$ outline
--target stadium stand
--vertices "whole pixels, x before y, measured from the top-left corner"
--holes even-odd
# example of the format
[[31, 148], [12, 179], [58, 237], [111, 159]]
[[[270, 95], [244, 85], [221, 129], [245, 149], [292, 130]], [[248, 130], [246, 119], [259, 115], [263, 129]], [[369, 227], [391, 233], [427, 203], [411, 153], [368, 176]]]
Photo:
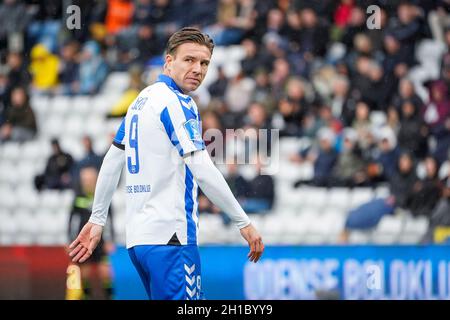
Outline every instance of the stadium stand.
[[[21, 244], [68, 244], [66, 232], [69, 211], [74, 195], [74, 190], [35, 190], [33, 178], [43, 172], [51, 150], [50, 140], [57, 137], [63, 150], [79, 161], [85, 155], [80, 139], [86, 135], [92, 137], [96, 154], [104, 154], [121, 119], [107, 116], [130, 84], [129, 67], [140, 65], [143, 83], [150, 84], [161, 69], [162, 46], [172, 29], [186, 25], [194, 25], [212, 32], [221, 45], [216, 46], [207, 76], [201, 89], [194, 94], [202, 112], [214, 112], [223, 128], [280, 129], [280, 141], [271, 148], [280, 152], [274, 164], [279, 169], [274, 176], [275, 202], [272, 210], [251, 215], [267, 244], [332, 244], [340, 242], [349, 211], [373, 199], [390, 196], [390, 178], [387, 167], [397, 160], [393, 152], [390, 159], [382, 151], [382, 130], [391, 130], [394, 151], [399, 149], [399, 133], [409, 125], [408, 119], [402, 115], [402, 102], [413, 102], [415, 109], [413, 116], [425, 141], [420, 150], [405, 150], [414, 154], [418, 177], [426, 154], [438, 159], [440, 189], [448, 188], [448, 161], [450, 141], [450, 31], [448, 2], [403, 1], [390, 4], [386, 1], [370, 1], [381, 7], [381, 29], [367, 29], [364, 18], [367, 1], [208, 1], [208, 12], [217, 12], [212, 18], [195, 20], [205, 12], [205, 1], [178, 0], [149, 2], [125, 1], [135, 10], [122, 24], [109, 25], [115, 1], [80, 4], [87, 27], [77, 30], [66, 30], [60, 5], [54, 0], [47, 8], [32, 1], [17, 0], [0, 3], [0, 12], [14, 12], [28, 18], [16, 29], [23, 40], [18, 44], [10, 39], [11, 33], [0, 32], [0, 62], [7, 75], [7, 84], [0, 83], [0, 206], [0, 245]], [[76, 58], [96, 68], [100, 62], [107, 65], [108, 75], [102, 84], [86, 92], [74, 85], [69, 94], [63, 94], [59, 83], [36, 78], [38, 73], [29, 68], [34, 50], [46, 48], [45, 54], [59, 61], [62, 57], [61, 48], [70, 41], [76, 41]], [[343, 129], [351, 127], [358, 132], [357, 156], [364, 162], [364, 171], [352, 185], [334, 185], [315, 185], [313, 177], [321, 164], [317, 135], [321, 128], [331, 128], [336, 138], [333, 148], [338, 154], [342, 152]], [[420, 243], [428, 230], [433, 210], [418, 216], [406, 208], [396, 208], [393, 215], [385, 215], [371, 230], [351, 230], [346, 241], [356, 244], [395, 244]], [[27, 86], [30, 97], [30, 105], [36, 116], [37, 136], [21, 144], [8, 138], [8, 126], [12, 123], [10, 94], [15, 85]], [[218, 214], [200, 213], [200, 244], [241, 243], [242, 239]], [[270, 120], [261, 128], [248, 123], [247, 105], [241, 110], [231, 108], [227, 103], [236, 103], [235, 99], [261, 102]], [[114, 222], [118, 243], [124, 243], [125, 200], [124, 183], [123, 179], [113, 199], [115, 214]], [[207, 91], [218, 78], [220, 67], [225, 77], [224, 94], [218, 97]], [[355, 122], [355, 104], [366, 103], [370, 110], [365, 124]], [[8, 67], [7, 55], [18, 52], [24, 61], [19, 73]], [[401, 97], [399, 82], [408, 78], [413, 84], [412, 98]], [[101, 53], [87, 54], [82, 47], [89, 43], [101, 48]], [[338, 80], [344, 82], [344, 96], [335, 95], [333, 87]], [[223, 23], [228, 17], [242, 22], [232, 28]], [[245, 89], [249, 96], [236, 98], [236, 89]], [[144, 37], [153, 38], [151, 48], [143, 47]], [[176, 18], [187, 9], [192, 13], [189, 18]], [[294, 183], [299, 180], [312, 181], [294, 188]], [[249, 52], [249, 40], [256, 44], [255, 52]], [[55, 70], [51, 62], [38, 68]], [[448, 19], [429, 19], [442, 14]], [[73, 70], [86, 70], [81, 63]], [[243, 166], [239, 169], [244, 175], [249, 174]], [[78, 74], [76, 79], [83, 79], [87, 74]], [[123, 41], [128, 37], [134, 47]]]

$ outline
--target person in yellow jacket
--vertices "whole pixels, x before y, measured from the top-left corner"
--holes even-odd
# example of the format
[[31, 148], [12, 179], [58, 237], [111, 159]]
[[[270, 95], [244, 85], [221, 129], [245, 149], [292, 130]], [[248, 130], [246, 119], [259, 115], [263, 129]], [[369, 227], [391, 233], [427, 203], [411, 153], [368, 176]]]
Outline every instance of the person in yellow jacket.
[[42, 44], [37, 44], [32, 48], [31, 53], [30, 73], [32, 74], [32, 82], [34, 90], [46, 92], [52, 90], [58, 83], [58, 70], [59, 60], [57, 56], [48, 51], [48, 49]]

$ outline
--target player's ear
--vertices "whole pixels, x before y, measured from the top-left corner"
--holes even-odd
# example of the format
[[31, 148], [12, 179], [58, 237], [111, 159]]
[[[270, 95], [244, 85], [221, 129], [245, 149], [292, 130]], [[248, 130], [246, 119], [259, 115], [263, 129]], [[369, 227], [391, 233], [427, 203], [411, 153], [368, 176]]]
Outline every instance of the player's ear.
[[174, 59], [174, 57], [172, 55], [168, 54], [166, 54], [165, 59], [165, 63], [164, 68], [168, 70], [170, 73], [171, 69], [171, 64]]

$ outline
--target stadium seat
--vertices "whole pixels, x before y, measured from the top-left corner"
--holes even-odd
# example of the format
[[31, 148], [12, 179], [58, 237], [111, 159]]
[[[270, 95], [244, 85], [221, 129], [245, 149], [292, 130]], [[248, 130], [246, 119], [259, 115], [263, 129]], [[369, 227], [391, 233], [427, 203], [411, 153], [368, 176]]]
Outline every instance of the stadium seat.
[[68, 135], [65, 135], [64, 137], [60, 139], [60, 143], [62, 150], [69, 153], [75, 160], [80, 159], [85, 156], [85, 151], [83, 146], [81, 142], [81, 137], [79, 136], [76, 137]]
[[[26, 142], [24, 143], [22, 149], [21, 155], [22, 159], [27, 160], [36, 161], [36, 157], [37, 158], [43, 157], [42, 156], [41, 142], [40, 141], [32, 140], [34, 141]], [[49, 144], [48, 142], [45, 143]]]
[[374, 231], [372, 238], [372, 242], [379, 244], [392, 244], [397, 242], [400, 236], [403, 226], [403, 220], [401, 216], [395, 215], [385, 215], [380, 221]]
[[20, 207], [33, 211], [40, 207], [39, 195], [35, 189], [29, 184], [23, 184], [17, 188], [15, 192], [19, 203]]
[[72, 108], [70, 114], [73, 115], [86, 116], [90, 115], [90, 112], [92, 108], [92, 102], [91, 97], [87, 96], [74, 96], [72, 100]]
[[75, 197], [75, 194], [73, 190], [67, 189], [68, 190], [63, 190], [59, 192], [59, 197], [61, 202], [61, 206], [64, 208], [69, 208], [71, 207]]
[[14, 161], [18, 160], [21, 155], [21, 146], [19, 143], [13, 142], [8, 142], [3, 145], [2, 152], [2, 161], [5, 160]]
[[60, 219], [55, 219], [56, 213], [50, 210], [46, 209], [40, 209], [35, 213], [38, 223], [39, 229], [36, 238], [36, 243], [40, 245], [51, 245], [56, 243], [61, 234], [66, 234], [68, 227], [68, 221]]
[[375, 198], [385, 198], [389, 196], [390, 194], [389, 186], [387, 185], [383, 186], [380, 186], [375, 189]]
[[18, 227], [17, 223], [12, 214], [11, 214], [6, 210], [2, 209], [1, 211], [0, 209], [0, 245], [11, 245], [15, 243], [15, 239], [17, 234]]
[[93, 117], [89, 117], [89, 118], [85, 124], [85, 129], [83, 134], [86, 134], [92, 137], [100, 136], [104, 136], [108, 134], [107, 133], [105, 122], [101, 116], [91, 116]]
[[299, 152], [301, 144], [301, 140], [299, 138], [293, 137], [281, 137], [279, 141], [279, 145], [280, 157], [284, 159], [288, 159], [291, 155]]
[[111, 92], [115, 92], [122, 93], [128, 88], [130, 80], [129, 75], [127, 72], [113, 72], [111, 73], [110, 73], [106, 80], [101, 89], [101, 92], [107, 94]]
[[304, 243], [308, 243], [308, 237], [310, 234], [311, 226], [318, 217], [318, 213], [310, 211], [308, 212], [303, 212], [300, 214], [285, 220], [285, 227], [286, 231], [283, 231], [283, 243], [287, 244], [291, 243], [298, 244]]
[[30, 99], [30, 105], [33, 110], [38, 116], [43, 115], [48, 115], [50, 108], [50, 99], [48, 96], [42, 95], [32, 95]]
[[264, 242], [267, 244], [278, 244], [283, 243], [283, 235], [288, 235], [291, 231], [292, 228], [296, 225], [296, 221], [288, 218], [286, 216], [282, 216], [274, 214], [275, 215], [268, 215], [264, 221], [263, 227], [260, 232], [264, 237]]
[[14, 219], [17, 224], [17, 234], [15, 240], [16, 244], [23, 245], [30, 245], [34, 244], [39, 230], [39, 222], [37, 218], [30, 210], [26, 209], [17, 209], [13, 214]]
[[49, 101], [50, 105], [50, 106], [49, 114], [55, 114], [60, 116], [63, 117], [72, 113], [73, 113], [73, 106], [72, 104], [73, 98], [66, 96], [60, 95], [56, 95]]
[[316, 210], [320, 212], [326, 205], [328, 201], [328, 196], [329, 196], [327, 188], [316, 187], [304, 186], [300, 188], [300, 192], [304, 193], [303, 196], [304, 201], [301, 206], [302, 206], [302, 210], [306, 210], [310, 208], [314, 208]]
[[41, 126], [39, 132], [39, 134], [43, 137], [44, 137], [48, 142], [50, 138], [58, 137], [61, 137], [61, 133], [65, 130], [65, 125], [64, 118], [58, 115], [49, 115], [45, 122], [45, 126]]
[[405, 220], [404, 228], [400, 235], [399, 242], [403, 244], [418, 244], [421, 240], [427, 231], [429, 226], [429, 219], [426, 217], [420, 216], [422, 217], [416, 217], [408, 216]]
[[33, 184], [34, 178], [37, 173], [36, 169], [35, 168], [35, 163], [31, 160], [24, 160], [19, 163], [16, 168], [15, 172], [17, 176], [17, 183], [23, 185], [32, 186]]
[[373, 230], [362, 231], [356, 230], [354, 230], [350, 232], [349, 237], [349, 241], [348, 239], [349, 244], [356, 245], [363, 245], [368, 244], [371, 242], [371, 238]]
[[11, 186], [6, 184], [2, 184], [3, 186], [1, 190], [0, 191], [0, 199], [1, 207], [10, 212], [16, 208], [20, 201], [16, 195], [15, 191]]
[[347, 209], [349, 205], [350, 201], [351, 193], [350, 189], [346, 188], [331, 188], [329, 192], [329, 195], [327, 205], [330, 208], [336, 208]]
[[350, 208], [354, 208], [359, 206], [373, 199], [374, 194], [372, 189], [370, 188], [355, 188], [352, 193], [350, 201]]
[[51, 210], [55, 210], [60, 208], [61, 206], [61, 202], [60, 195], [59, 191], [55, 190], [44, 190], [38, 195], [40, 195], [39, 204], [39, 208], [42, 208]]
[[75, 138], [80, 137], [86, 133], [86, 118], [85, 120], [82, 116], [76, 115], [72, 115], [68, 117], [67, 117], [64, 123], [64, 127], [65, 135], [68, 136]]

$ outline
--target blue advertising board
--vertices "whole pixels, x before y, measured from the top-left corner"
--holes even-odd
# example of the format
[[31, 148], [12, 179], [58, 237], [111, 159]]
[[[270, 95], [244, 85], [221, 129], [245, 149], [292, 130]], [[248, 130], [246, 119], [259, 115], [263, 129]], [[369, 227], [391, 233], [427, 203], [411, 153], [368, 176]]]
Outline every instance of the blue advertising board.
[[[202, 263], [202, 287], [207, 299], [243, 300], [248, 299], [281, 299], [285, 300], [300, 299], [450, 299], [450, 246], [431, 246], [267, 246], [263, 258], [257, 263], [251, 263], [246, 259], [249, 248], [238, 246], [204, 246], [200, 248]], [[124, 248], [119, 248], [115, 254], [111, 257], [115, 275], [115, 299], [146, 299], [146, 294]]]

